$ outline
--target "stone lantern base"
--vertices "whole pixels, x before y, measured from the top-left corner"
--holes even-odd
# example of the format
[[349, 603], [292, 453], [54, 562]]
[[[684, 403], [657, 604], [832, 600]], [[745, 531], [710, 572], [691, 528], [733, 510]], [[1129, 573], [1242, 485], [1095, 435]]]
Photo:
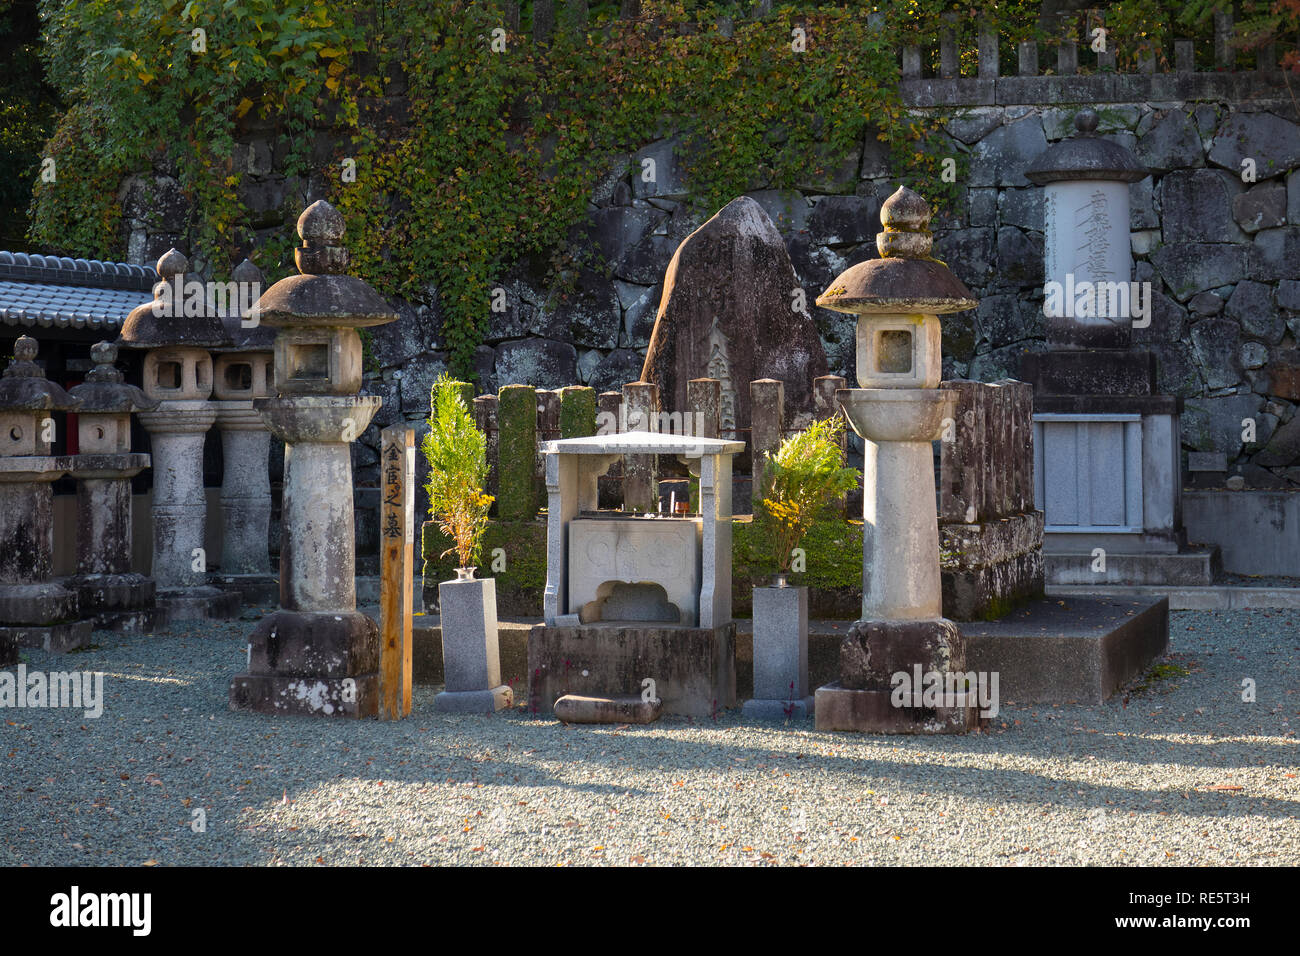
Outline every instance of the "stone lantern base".
[[95, 629], [103, 629], [125, 634], [151, 634], [166, 627], [168, 620], [166, 611], [157, 607], [156, 585], [152, 579], [137, 573], [121, 574], [95, 574], [77, 575], [64, 579], [64, 584], [77, 593], [83, 618], [92, 623]]
[[351, 717], [374, 717], [378, 708], [379, 625], [361, 612], [308, 612], [280, 610], [260, 620], [251, 637], [247, 673], [232, 678], [229, 691], [229, 709], [267, 713]]
[[0, 627], [0, 643], [8, 636], [19, 646], [36, 648], [55, 653], [60, 653], [86, 646], [90, 641], [92, 621], [80, 620], [80, 607], [76, 593], [52, 581], [47, 583], [0, 586], [0, 619], [6, 623]]
[[964, 690], [958, 676], [965, 674], [965, 650], [961, 634], [953, 621], [941, 619], [910, 621], [858, 621], [841, 644], [840, 680], [817, 689], [815, 696], [815, 718], [817, 730], [912, 734], [964, 733], [978, 726], [978, 710], [964, 698], [946, 693], [927, 698], [923, 693], [927, 676], [945, 691], [956, 682]]
[[166, 621], [193, 620], [230, 620], [239, 616], [241, 607], [240, 593], [224, 591], [215, 587], [204, 585], [198, 587], [161, 589], [157, 592], [156, 605], [166, 616]]

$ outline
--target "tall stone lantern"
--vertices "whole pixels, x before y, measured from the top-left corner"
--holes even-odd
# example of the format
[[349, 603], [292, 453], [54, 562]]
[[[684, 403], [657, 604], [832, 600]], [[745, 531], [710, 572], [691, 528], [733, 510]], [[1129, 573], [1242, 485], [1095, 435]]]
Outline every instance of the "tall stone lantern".
[[365, 429], [382, 403], [378, 397], [358, 395], [362, 379], [362, 345], [357, 329], [395, 321], [398, 314], [363, 280], [344, 274], [348, 262], [342, 214], [324, 200], [311, 204], [296, 223], [303, 245], [294, 251], [299, 274], [276, 283], [253, 305], [252, 316], [262, 324], [278, 330], [274, 343], [274, 397], [253, 401], [271, 433], [285, 442], [279, 610], [260, 621], [251, 638], [248, 672], [232, 679], [229, 707], [267, 712], [344, 716], [373, 716], [377, 711], [379, 638], [376, 622], [355, 610], [355, 533], [350, 445]]
[[187, 273], [189, 262], [183, 254], [173, 248], [157, 261], [160, 282], [155, 286], [155, 300], [135, 308], [124, 323], [118, 341], [121, 347], [144, 350], [142, 389], [159, 407], [139, 413], [139, 420], [150, 434], [152, 449], [153, 577], [158, 588], [157, 601], [171, 619], [225, 619], [238, 615], [239, 595], [211, 587], [205, 543], [207, 504], [203, 472], [203, 452], [206, 434], [217, 416], [209, 400], [213, 387], [213, 365], [210, 350], [231, 345], [218, 314], [205, 306], [194, 308], [193, 288], [203, 286]]
[[38, 349], [35, 339], [23, 334], [15, 341], [14, 358], [0, 378], [0, 664], [15, 663], [19, 645], [59, 652], [83, 646], [89, 641], [91, 622], [79, 620], [80, 610], [77, 594], [51, 579], [53, 564], [53, 507], [51, 483], [71, 469], [70, 457], [50, 455], [57, 424], [50, 414], [77, 409], [79, 402], [58, 385], [47, 380], [35, 361]]
[[109, 342], [99, 342], [90, 349], [94, 366], [82, 384], [73, 387], [69, 393], [80, 402], [77, 412], [79, 454], [71, 459], [77, 484], [77, 510], [76, 573], [65, 582], [78, 593], [83, 617], [93, 618], [96, 626], [126, 633], [151, 633], [166, 622], [156, 609], [156, 586], [153, 579], [132, 571], [132, 478], [150, 465], [150, 455], [131, 452], [131, 413], [157, 409], [159, 403], [124, 381], [123, 373], [115, 367], [119, 347]]
[[958, 394], [937, 387], [941, 380], [941, 314], [975, 308], [977, 300], [943, 263], [931, 258], [930, 208], [918, 194], [902, 187], [883, 204], [877, 245], [881, 258], [860, 263], [841, 274], [817, 300], [818, 306], [857, 315], [857, 389], [839, 389], [835, 394], [853, 430], [864, 439], [864, 555], [862, 619], [853, 625], [841, 648], [840, 681], [818, 688], [814, 699], [817, 729], [912, 733], [963, 732], [973, 725], [975, 710], [966, 706], [917, 706], [910, 697], [898, 704], [896, 675], [962, 672], [965, 668], [964, 646], [957, 625], [942, 617], [940, 565], [932, 444], [952, 417]]
[[[271, 436], [259, 412], [254, 407], [255, 400], [271, 397], [275, 330], [234, 309], [222, 318], [233, 347], [214, 350], [214, 406], [223, 449], [223, 480], [221, 493], [222, 547], [218, 584], [225, 590], [238, 592], [247, 604], [272, 604], [279, 595], [278, 580], [271, 572], [269, 558], [269, 530], [272, 506], [268, 463]], [[247, 258], [231, 274], [237, 290], [235, 302], [251, 301], [260, 296], [263, 278], [260, 270]], [[244, 291], [249, 289], [257, 291], [246, 300]]]

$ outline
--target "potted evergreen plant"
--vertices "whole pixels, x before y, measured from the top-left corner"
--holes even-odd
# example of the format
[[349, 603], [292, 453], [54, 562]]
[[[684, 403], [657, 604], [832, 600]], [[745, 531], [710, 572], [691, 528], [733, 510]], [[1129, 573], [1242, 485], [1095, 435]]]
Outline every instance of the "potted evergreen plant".
[[814, 422], [809, 428], [785, 440], [775, 454], [767, 453], [754, 519], [758, 539], [766, 544], [777, 568], [771, 585], [753, 588], [753, 625], [754, 697], [743, 705], [744, 714], [757, 717], [800, 717], [812, 714], [813, 700], [808, 687], [807, 660], [808, 628], [808, 587], [787, 584], [799, 545], [830, 502], [857, 486], [861, 472], [845, 466], [840, 440], [845, 425], [841, 415]]
[[429, 431], [421, 444], [431, 470], [426, 487], [432, 517], [454, 545], [440, 556], [455, 552], [458, 561], [457, 578], [439, 583], [439, 605], [445, 690], [435, 698], [435, 710], [462, 712], [494, 712], [513, 703], [511, 689], [501, 683], [494, 578], [474, 578], [493, 498], [482, 491], [488, 472], [485, 435], [477, 428], [462, 394], [465, 385], [443, 372], [432, 386]]

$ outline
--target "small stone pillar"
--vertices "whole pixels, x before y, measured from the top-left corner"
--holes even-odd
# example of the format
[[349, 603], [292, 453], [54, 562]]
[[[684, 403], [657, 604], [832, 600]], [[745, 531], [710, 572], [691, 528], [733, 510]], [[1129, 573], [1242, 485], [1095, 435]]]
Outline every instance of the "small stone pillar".
[[[278, 601], [278, 578], [271, 573], [269, 557], [269, 529], [272, 506], [268, 464], [271, 436], [260, 414], [253, 408], [255, 400], [269, 397], [272, 382], [274, 331], [235, 311], [222, 318], [233, 344], [231, 348], [215, 350], [214, 387], [216, 423], [221, 435], [223, 458], [223, 480], [221, 493], [222, 547], [218, 584], [225, 590], [239, 593], [244, 604], [269, 605]], [[261, 295], [262, 273], [247, 258], [231, 273], [239, 292], [236, 300], [253, 302]]]
[[531, 520], [537, 515], [538, 499], [535, 471], [538, 402], [535, 387], [527, 385], [509, 385], [500, 389], [498, 396], [498, 479], [499, 493], [496, 504], [499, 518], [505, 521]]
[[78, 400], [77, 419], [79, 453], [71, 459], [77, 486], [76, 574], [64, 582], [79, 596], [82, 616], [93, 621], [95, 627], [126, 633], [148, 634], [165, 625], [167, 619], [156, 608], [156, 586], [153, 579], [132, 571], [132, 497], [131, 478], [150, 465], [150, 455], [130, 452], [130, 414], [156, 409], [159, 404], [134, 386], [125, 383], [123, 373], [115, 367], [119, 347], [103, 341], [90, 349], [94, 366], [83, 383], [72, 388], [69, 393]]
[[80, 609], [77, 594], [53, 580], [53, 509], [51, 483], [71, 469], [70, 457], [50, 455], [56, 424], [50, 413], [77, 409], [79, 402], [55, 383], [48, 381], [35, 361], [38, 347], [34, 339], [24, 334], [15, 341], [14, 358], [0, 378], [0, 665], [16, 663], [18, 646], [38, 647], [58, 653], [86, 645], [90, 639], [91, 622], [78, 620]]
[[205, 544], [207, 506], [203, 470], [203, 452], [206, 434], [217, 416], [209, 400], [213, 389], [213, 365], [209, 349], [230, 345], [219, 316], [204, 307], [191, 309], [193, 288], [203, 286], [187, 273], [188, 259], [174, 248], [157, 261], [160, 281], [155, 288], [155, 300], [131, 311], [117, 341], [122, 347], [145, 350], [142, 377], [144, 394], [159, 403], [156, 409], [139, 412], [139, 421], [150, 433], [152, 448], [153, 577], [157, 586], [157, 602], [170, 619], [229, 619], [239, 614], [239, 596], [211, 586]]
[[[657, 459], [654, 455], [630, 454], [624, 457], [624, 473], [623, 504], [626, 511], [655, 512], [658, 499], [658, 480]], [[639, 381], [623, 385], [625, 424], [626, 432], [653, 432], [657, 430], [659, 407], [658, 386], [649, 382]]]
[[235, 676], [230, 685], [230, 708], [265, 712], [357, 717], [376, 715], [378, 704], [379, 631], [375, 621], [355, 610], [355, 529], [350, 444], [364, 431], [381, 405], [380, 397], [358, 395], [362, 380], [362, 345], [357, 329], [396, 321], [397, 315], [365, 281], [345, 274], [348, 262], [342, 214], [324, 200], [311, 204], [296, 223], [303, 243], [294, 253], [300, 274], [275, 283], [254, 305], [250, 316], [278, 331], [274, 343], [274, 386], [278, 397], [253, 400], [271, 433], [285, 443], [280, 609], [260, 621], [251, 636], [248, 673]]
[[751, 492], [751, 511], [756, 511], [762, 496], [762, 485], [766, 458], [769, 453], [775, 454], [781, 444], [785, 425], [784, 386], [781, 381], [773, 379], [761, 379], [750, 382], [751, 430], [750, 444], [752, 485]]
[[593, 388], [583, 386], [569, 386], [560, 390], [561, 404], [559, 423], [560, 438], [584, 437], [596, 434], [596, 394]]
[[862, 619], [855, 623], [841, 646], [840, 680], [816, 690], [815, 707], [817, 729], [909, 733], [964, 732], [975, 724], [976, 712], [966, 699], [937, 698], [897, 694], [899, 673], [908, 681], [941, 682], [965, 671], [965, 650], [957, 625], [941, 616], [941, 591], [932, 445], [953, 413], [955, 393], [941, 389], [940, 314], [973, 308], [978, 304], [967, 288], [941, 263], [931, 257], [930, 210], [922, 197], [903, 187], [883, 204], [877, 246], [882, 258], [861, 263], [841, 274], [817, 300], [818, 306], [857, 315], [857, 375], [861, 388], [840, 390], [836, 395], [852, 428], [864, 439], [864, 554]]

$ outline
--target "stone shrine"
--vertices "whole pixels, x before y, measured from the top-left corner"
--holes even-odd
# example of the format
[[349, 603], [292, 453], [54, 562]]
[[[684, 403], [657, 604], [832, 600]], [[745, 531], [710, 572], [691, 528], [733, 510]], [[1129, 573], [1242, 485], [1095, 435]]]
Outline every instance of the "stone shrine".
[[1145, 311], [1144, 322], [1151, 322], [1152, 292], [1132, 280], [1129, 185], [1149, 174], [1125, 148], [1096, 135], [1097, 114], [1086, 108], [1075, 116], [1076, 135], [1049, 147], [1023, 174], [1044, 188], [1045, 260], [1044, 312], [1048, 351], [1023, 355], [1022, 377], [1034, 386], [1035, 495], [1045, 514], [1044, 553], [1047, 585], [1155, 584], [1211, 584], [1213, 552], [1188, 548], [1181, 519], [1180, 398], [1156, 393], [1156, 357], [1148, 350], [1130, 348], [1134, 315]]
[[883, 204], [877, 245], [881, 258], [860, 263], [841, 274], [817, 300], [819, 306], [857, 315], [858, 389], [842, 389], [835, 394], [853, 430], [864, 439], [863, 490], [864, 552], [862, 616], [841, 644], [840, 680], [815, 691], [816, 729], [908, 733], [962, 733], [976, 725], [977, 715], [966, 695], [934, 701], [895, 700], [896, 674], [925, 676], [951, 687], [966, 671], [963, 638], [955, 623], [943, 617], [932, 446], [956, 407], [957, 393], [941, 389], [940, 314], [971, 309], [979, 303], [946, 266], [931, 257], [930, 208], [920, 196], [903, 186]]
[[76, 573], [64, 583], [78, 593], [83, 617], [93, 620], [95, 627], [130, 633], [153, 633], [167, 622], [156, 606], [155, 580], [132, 570], [132, 478], [150, 465], [150, 455], [131, 452], [131, 413], [156, 410], [160, 402], [146, 396], [140, 389], [125, 382], [123, 373], [114, 366], [119, 350], [113, 343], [101, 342], [90, 349], [94, 366], [84, 381], [69, 391], [77, 401], [78, 454], [72, 457], [72, 473], [77, 482]]
[[189, 261], [174, 248], [157, 260], [159, 277], [154, 300], [134, 308], [124, 323], [117, 342], [124, 348], [145, 350], [141, 384], [145, 394], [159, 405], [154, 409], [140, 412], [138, 418], [152, 438], [152, 483], [153, 555], [152, 574], [157, 586], [157, 606], [164, 608], [170, 620], [235, 617], [239, 611], [239, 596], [211, 586], [205, 544], [207, 506], [203, 470], [203, 451], [207, 432], [215, 420], [215, 412], [208, 400], [213, 390], [211, 349], [230, 345], [219, 317], [211, 310], [186, 308], [192, 299], [185, 295], [187, 285], [198, 280], [188, 274]]
[[48, 381], [35, 361], [38, 349], [35, 339], [23, 334], [15, 343], [14, 358], [0, 377], [0, 663], [16, 663], [18, 646], [28, 646], [61, 653], [88, 644], [92, 622], [79, 620], [79, 596], [51, 578], [53, 566], [53, 507], [51, 483], [72, 469], [70, 457], [50, 455], [57, 428], [51, 413], [77, 409], [79, 402], [53, 382]]
[[[640, 702], [661, 701], [663, 713], [702, 717], [735, 705], [735, 625], [731, 616], [731, 456], [743, 451], [744, 442], [639, 431], [550, 441], [544, 447], [548, 499], [547, 566], [543, 624], [533, 627], [529, 639], [529, 706], [573, 721], [592, 722], [594, 717], [622, 721], [642, 719]], [[597, 510], [598, 478], [627, 454], [676, 456], [699, 481], [700, 515], [644, 514]]]
[[381, 405], [380, 397], [358, 395], [362, 379], [362, 345], [357, 329], [393, 322], [399, 317], [365, 281], [345, 273], [350, 258], [342, 242], [345, 226], [341, 213], [322, 199], [304, 210], [296, 225], [303, 244], [294, 251], [299, 274], [277, 282], [254, 304], [249, 317], [278, 331], [274, 341], [274, 398], [254, 399], [254, 406], [272, 434], [285, 443], [279, 609], [259, 622], [251, 637], [248, 672], [232, 678], [229, 708], [264, 712], [356, 717], [375, 716], [378, 708], [379, 628], [373, 619], [356, 611], [354, 502], [350, 444], [364, 431]]
[[721, 381], [719, 416], [721, 437], [733, 438], [750, 427], [749, 382], [765, 377], [783, 381], [787, 406], [793, 417], [810, 418], [814, 412], [813, 379], [828, 373], [825, 353], [815, 323], [804, 306], [798, 279], [780, 234], [760, 205], [744, 195], [732, 201], [681, 243], [666, 270], [660, 307], [652, 332], [640, 380], [658, 385], [660, 406], [664, 412], [685, 412], [688, 408], [688, 382], [703, 376]]
[[[222, 546], [218, 583], [225, 590], [238, 592], [246, 604], [272, 604], [278, 599], [278, 579], [270, 570], [269, 533], [272, 505], [268, 462], [271, 436], [253, 401], [269, 397], [272, 377], [274, 330], [252, 322], [235, 309], [222, 318], [233, 346], [215, 350], [214, 386], [216, 425], [221, 435], [223, 458], [223, 478], [221, 494]], [[247, 258], [231, 274], [241, 291], [236, 301], [244, 302], [243, 288], [262, 289], [262, 272]]]

